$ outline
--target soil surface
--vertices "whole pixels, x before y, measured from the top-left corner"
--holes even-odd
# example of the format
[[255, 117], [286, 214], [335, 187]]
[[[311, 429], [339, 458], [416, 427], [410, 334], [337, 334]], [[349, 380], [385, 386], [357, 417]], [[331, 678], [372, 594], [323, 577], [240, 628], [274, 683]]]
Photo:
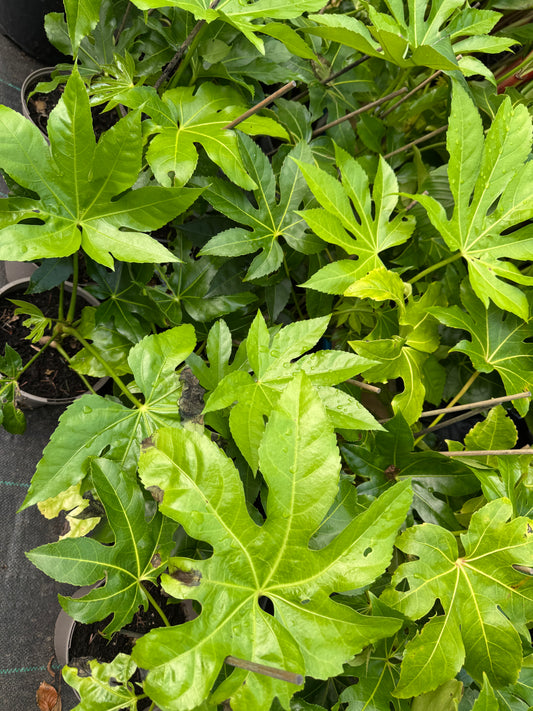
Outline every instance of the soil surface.
[[[87, 388], [77, 374], [69, 368], [62, 356], [53, 347], [49, 345], [21, 377], [19, 385], [23, 391], [46, 398], [68, 398], [75, 397], [85, 392]], [[25, 294], [24, 286], [0, 298], [0, 355], [4, 354], [6, 343], [13, 347], [21, 357], [24, 364], [35, 356], [40, 346], [25, 339], [30, 330], [23, 324], [27, 317], [13, 315], [16, 307], [9, 299], [23, 300], [34, 304], [47, 316], [57, 318], [59, 298], [59, 288], [38, 294]], [[66, 336], [61, 345], [69, 355], [74, 355], [82, 346], [74, 339]], [[86, 302], [78, 298], [78, 317]], [[87, 378], [92, 385], [97, 382], [98, 378]]]
[[[47, 93], [35, 92], [27, 101], [27, 106], [32, 120], [40, 129], [46, 133], [48, 120], [50, 114], [60, 100], [64, 89], [63, 83], [51, 92]], [[103, 106], [91, 107], [93, 122], [93, 127], [97, 140], [101, 134], [113, 126], [119, 120], [116, 111], [103, 112]], [[31, 92], [40, 80], [34, 86], [30, 86], [28, 93], [32, 93]]]

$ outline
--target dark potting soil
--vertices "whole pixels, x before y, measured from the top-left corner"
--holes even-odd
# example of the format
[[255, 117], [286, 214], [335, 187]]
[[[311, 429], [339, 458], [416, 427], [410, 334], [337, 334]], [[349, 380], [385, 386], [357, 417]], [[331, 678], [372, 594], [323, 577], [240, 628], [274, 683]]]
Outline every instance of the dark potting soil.
[[[65, 86], [61, 85], [51, 92], [47, 93], [35, 92], [27, 101], [27, 106], [31, 117], [33, 121], [40, 129], [46, 133], [48, 120], [50, 114], [60, 100]], [[115, 111], [103, 112], [101, 106], [91, 108], [94, 132], [97, 140], [101, 134], [110, 128], [118, 121], [118, 117]], [[30, 87], [30, 93], [34, 88]]]
[[[76, 397], [88, 389], [79, 377], [67, 364], [55, 348], [49, 345], [21, 377], [19, 384], [21, 389], [33, 395], [49, 398], [61, 398]], [[59, 288], [38, 294], [25, 294], [24, 286], [19, 288], [0, 298], [0, 355], [4, 355], [6, 343], [13, 347], [21, 357], [24, 365], [32, 358], [40, 348], [39, 344], [33, 344], [24, 338], [29, 334], [29, 329], [22, 324], [27, 316], [14, 316], [15, 306], [9, 299], [28, 301], [36, 305], [47, 316], [57, 318], [59, 298]], [[71, 356], [81, 349], [80, 345], [73, 337], [66, 337], [62, 342], [62, 347]], [[79, 316], [83, 307], [87, 304], [78, 297], [77, 308]], [[97, 382], [98, 378], [87, 378], [92, 385]]]
[[[102, 636], [102, 632], [111, 620], [111, 616], [103, 620], [90, 624], [75, 623], [69, 649], [69, 665], [78, 668], [80, 676], [90, 674], [89, 661], [95, 659], [100, 662], [110, 662], [120, 653], [131, 654], [137, 638], [146, 634], [152, 629], [162, 626], [162, 619], [150, 604], [147, 610], [139, 609], [130, 624], [126, 625], [122, 630], [115, 632], [109, 640]], [[145, 583], [146, 587], [163, 611], [172, 626], [185, 622], [185, 617], [181, 603], [172, 603], [168, 597], [161, 592], [160, 588], [150, 583]], [[131, 680], [139, 683], [143, 680], [138, 670]], [[138, 705], [139, 711], [150, 706], [150, 702], [146, 699], [146, 705], [141, 701]]]

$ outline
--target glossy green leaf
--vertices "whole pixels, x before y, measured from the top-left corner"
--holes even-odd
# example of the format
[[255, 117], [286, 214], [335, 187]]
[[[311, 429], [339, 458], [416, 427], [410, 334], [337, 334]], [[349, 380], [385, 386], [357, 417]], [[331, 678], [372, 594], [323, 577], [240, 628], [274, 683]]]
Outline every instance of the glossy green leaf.
[[[96, 324], [95, 319], [96, 308], [90, 307], [85, 307], [78, 329], [79, 334], [87, 341], [91, 341], [92, 347], [90, 351], [85, 348], [75, 354], [71, 361], [71, 365], [76, 372], [94, 377], [108, 377], [108, 372], [107, 366], [112, 366], [117, 376], [132, 372], [127, 359], [132, 344], [130, 339], [122, 335], [112, 322]], [[96, 349], [99, 357], [94, 354]]]
[[[355, 280], [364, 277], [373, 270], [385, 268], [379, 254], [388, 248], [407, 242], [414, 228], [414, 218], [397, 216], [390, 219], [398, 201], [398, 184], [394, 173], [388, 164], [381, 158], [371, 194], [368, 177], [362, 165], [336, 145], [336, 162], [340, 171], [342, 183], [326, 172], [314, 166], [299, 162], [299, 166], [310, 188], [322, 207], [297, 212], [304, 219], [311, 229], [323, 240], [341, 247], [348, 254], [358, 258], [352, 263]], [[338, 293], [331, 281], [332, 277], [331, 268], [326, 267], [313, 275], [312, 279], [302, 285], [311, 288], [320, 288], [323, 271], [327, 270], [327, 293]], [[342, 273], [341, 278], [344, 292], [349, 289]]]
[[448, 176], [455, 204], [452, 216], [449, 220], [443, 206], [432, 197], [425, 195], [417, 196], [434, 226], [438, 230], [451, 252], [466, 260], [471, 286], [486, 308], [491, 299], [497, 306], [528, 320], [529, 308], [525, 294], [510, 282], [532, 285], [533, 278], [521, 273], [515, 262], [519, 260], [529, 260], [533, 248], [529, 226], [510, 231], [533, 216], [533, 198], [529, 187], [533, 179], [533, 164], [528, 159], [531, 146], [531, 119], [525, 107], [519, 104], [513, 107], [509, 98], [503, 101], [485, 137], [479, 115], [472, 101], [460, 84], [454, 83], [451, 114], [447, 136], [447, 146], [450, 157]]
[[307, 354], [315, 345], [325, 331], [330, 316], [291, 323], [281, 329], [274, 335], [270, 335], [262, 315], [259, 311], [250, 328], [246, 342], [247, 358], [255, 377], [242, 370], [232, 371], [222, 379], [206, 401], [205, 412], [213, 412], [233, 405], [229, 422], [232, 435], [253, 471], [257, 471], [259, 446], [264, 427], [264, 416], [268, 417], [284, 388], [297, 372], [303, 371], [315, 386], [321, 386], [318, 391], [335, 422], [344, 422], [338, 426], [354, 428], [357, 421], [366, 429], [380, 429], [379, 425], [372, 416], [357, 405], [351, 406], [332, 386], [342, 382], [368, 368], [370, 364], [368, 360], [343, 351], [322, 351]]
[[479, 483], [467, 464], [454, 458], [441, 456], [437, 452], [425, 451], [414, 451], [414, 438], [410, 428], [400, 412], [395, 417], [385, 423], [383, 431], [376, 432], [371, 440], [363, 445], [347, 444], [340, 448], [349, 471], [359, 479], [365, 480], [356, 487], [360, 495], [377, 496], [396, 482], [411, 479], [413, 491], [413, 507], [423, 521], [439, 525], [453, 531], [458, 529], [458, 522], [451, 507], [447, 502], [448, 497], [462, 497], [479, 492]]
[[505, 37], [492, 37], [487, 34], [498, 21], [500, 13], [464, 8], [465, 0], [410, 0], [404, 10], [404, 4], [385, 0], [389, 14], [379, 11], [373, 5], [369, 6], [370, 25], [364, 25], [360, 20], [341, 14], [310, 15], [316, 26], [305, 27], [305, 31], [331, 41], [344, 44], [370, 56], [381, 57], [401, 67], [420, 65], [451, 72], [459, 67], [456, 57], [459, 53], [504, 51], [513, 45], [513, 40]]
[[[264, 53], [264, 47], [261, 38], [257, 37], [257, 33], [262, 31], [262, 25], [253, 21], [265, 19], [290, 19], [300, 17], [303, 12], [313, 12], [318, 10], [322, 7], [321, 0], [294, 0], [290, 2], [286, 0], [257, 0], [244, 4], [238, 0], [226, 0], [218, 7], [212, 9], [210, 0], [134, 0], [134, 4], [143, 10], [159, 7], [179, 7], [192, 13], [196, 20], [201, 20], [208, 23], [218, 20], [228, 23], [239, 30], [253, 44]], [[286, 37], [281, 29], [278, 39], [290, 41], [289, 47], [292, 47], [294, 41], [292, 36]], [[268, 23], [266, 27], [272, 31], [270, 27], [273, 23]]]
[[134, 463], [138, 456], [141, 442], [159, 427], [179, 422], [179, 411], [177, 403], [182, 387], [175, 369], [193, 350], [196, 343], [193, 326], [183, 325], [156, 335], [148, 336], [130, 350], [128, 363], [144, 398], [144, 403], [139, 403], [139, 407], [129, 408], [114, 398], [105, 398], [88, 393], [77, 400], [62, 414], [58, 425], [38, 464], [22, 508], [57, 495], [82, 479], [86, 475], [89, 458], [97, 456], [105, 449], [110, 448], [110, 457], [127, 464], [132, 456]]
[[469, 531], [460, 535], [464, 553], [459, 553], [457, 541], [452, 533], [431, 524], [412, 527], [400, 536], [396, 545], [402, 552], [417, 558], [399, 566], [392, 578], [392, 586], [382, 594], [382, 600], [412, 619], [418, 619], [429, 613], [438, 598], [444, 613], [437, 612], [423, 628], [419, 636], [407, 645], [403, 661], [400, 681], [395, 691], [397, 697], [406, 698], [433, 690], [456, 675], [462, 664], [473, 678], [481, 682], [484, 672], [493, 686], [500, 688], [516, 681], [522, 662], [521, 634], [528, 635], [526, 625], [533, 617], [533, 579], [512, 566], [519, 565], [530, 566], [533, 561], [533, 546], [530, 521], [525, 518], [512, 518], [512, 505], [508, 499], [499, 499], [490, 502], [472, 516]]
[[463, 693], [463, 683], [455, 678], [446, 682], [434, 691], [419, 696], [413, 700], [412, 707], [412, 711], [426, 711], [426, 709], [432, 709], [432, 711], [458, 711], [459, 706]]
[[[256, 296], [251, 291], [243, 291], [241, 279], [237, 275], [237, 267], [230, 264], [221, 265], [222, 260], [206, 256], [193, 259], [183, 254], [183, 262], [170, 268], [161, 287], [147, 287], [147, 293], [164, 315], [167, 323], [176, 324], [182, 322], [183, 312], [196, 322], [211, 321], [245, 306], [256, 300]], [[231, 283], [232, 276], [235, 284]]]
[[341, 701], [347, 704], [346, 711], [402, 711], [407, 711], [410, 707], [410, 703], [402, 699], [394, 698], [393, 690], [398, 680], [401, 656], [407, 642], [413, 636], [414, 626], [395, 610], [386, 606], [370, 592], [370, 598], [373, 614], [391, 616], [398, 616], [402, 621], [402, 625], [395, 635], [379, 641], [353, 661], [347, 669], [356, 680], [344, 690], [340, 697]]
[[[410, 503], [411, 493], [407, 482], [396, 487], [354, 519], [324, 549], [309, 550], [308, 541], [328, 511], [336, 495], [340, 465], [334, 434], [321, 402], [303, 373], [287, 384], [267, 424], [260, 450], [260, 467], [269, 489], [265, 523], [260, 527], [248, 516], [240, 478], [231, 460], [209, 438], [181, 429], [163, 429], [156, 435], [155, 446], [143, 453], [140, 463], [141, 479], [146, 486], [156, 486], [165, 491], [160, 511], [182, 523], [189, 535], [212, 544], [214, 552], [208, 560], [173, 559], [170, 574], [163, 576], [163, 586], [173, 597], [198, 599], [203, 609], [197, 619], [174, 628], [154, 630], [137, 642], [133, 655], [137, 663], [150, 670], [144, 688], [157, 703], [169, 711], [193, 709], [207, 696], [227, 654], [323, 679], [342, 671], [342, 665], [371, 641], [395, 632], [401, 622], [396, 619], [364, 616], [329, 598], [330, 592], [357, 588], [374, 580], [388, 566], [392, 541]], [[215, 691], [214, 699], [231, 699], [232, 709], [267, 711], [275, 694], [285, 708], [296, 687], [237, 669]], [[274, 604], [274, 616], [267, 615], [257, 603], [262, 595]]]
[[208, 255], [236, 256], [261, 251], [252, 262], [245, 279], [255, 279], [271, 273], [280, 267], [284, 254], [279, 242], [280, 236], [293, 248], [299, 251], [305, 251], [304, 240], [305, 223], [295, 212], [309, 192], [294, 160], [312, 160], [312, 154], [306, 143], [300, 143], [292, 149], [281, 167], [279, 178], [279, 197], [277, 197], [277, 183], [268, 158], [252, 140], [243, 135], [240, 142], [244, 166], [256, 187], [254, 193], [256, 208], [241, 191], [222, 180], [214, 180], [205, 194], [207, 201], [217, 210], [236, 222], [249, 228], [233, 227], [214, 236], [201, 250], [201, 254]]
[[94, 260], [113, 269], [114, 258], [132, 262], [152, 262], [177, 261], [173, 254], [145, 232], [158, 229], [189, 207], [202, 190], [148, 186], [130, 191], [141, 168], [142, 148], [140, 118], [137, 113], [129, 114], [103, 135], [97, 145], [94, 138], [88, 94], [77, 70], [73, 70], [60, 101], [51, 114], [48, 124], [49, 146], [37, 127], [12, 109], [0, 107], [0, 167], [20, 185], [36, 193], [38, 198], [0, 198], [0, 258], [23, 261], [53, 257], [63, 257], [77, 252], [80, 247]]
[[65, 8], [67, 24], [72, 51], [75, 55], [83, 38], [89, 34], [96, 25], [99, 19], [101, 0], [65, 0], [64, 4]]
[[499, 711], [499, 705], [496, 696], [486, 675], [484, 673], [483, 678], [483, 685], [480, 694], [471, 711]]
[[146, 520], [144, 496], [136, 481], [124, 473], [118, 464], [107, 459], [97, 459], [92, 461], [90, 468], [91, 481], [97, 495], [104, 506], [108, 520], [114, 534], [114, 545], [108, 546], [88, 537], [67, 538], [34, 549], [26, 554], [35, 566], [58, 581], [78, 585], [90, 585], [105, 578], [105, 584], [94, 589], [81, 598], [59, 596], [60, 602], [68, 614], [76, 620], [87, 623], [104, 619], [112, 613], [113, 617], [103, 632], [108, 636], [130, 622], [141, 605], [147, 610], [148, 600], [143, 583], [156, 582], [166, 566], [168, 557], [174, 546], [172, 535], [176, 526], [158, 513], [150, 520]]
[[[476, 424], [467, 434], [464, 440], [465, 448], [475, 450], [513, 449], [517, 441], [518, 435], [515, 425], [507, 415], [503, 406], [499, 405], [490, 410], [485, 420]], [[483, 457], [479, 459], [488, 464], [496, 462], [496, 457]]]
[[[482, 373], [495, 371], [500, 375], [506, 391], [510, 395], [531, 390], [533, 379], [533, 347], [525, 340], [530, 338], [531, 330], [530, 325], [513, 314], [503, 313], [492, 304], [487, 308], [464, 284], [461, 289], [461, 296], [465, 311], [456, 306], [444, 309], [432, 307], [428, 310], [444, 324], [450, 327], [466, 331], [471, 335], [471, 340], [462, 340], [454, 346], [452, 350], [464, 353], [469, 357], [475, 369]], [[528, 399], [514, 401], [513, 405], [523, 417], [528, 409]]]
[[391, 379], [401, 377], [404, 383], [404, 391], [393, 398], [392, 403], [395, 413], [401, 411], [406, 420], [411, 424], [417, 420], [422, 410], [425, 394], [423, 367], [427, 355], [405, 344], [405, 340], [399, 336], [385, 339], [350, 341], [349, 344], [359, 356], [375, 361], [379, 364], [365, 370], [365, 378], [371, 382], [386, 382]]
[[[148, 132], [154, 135], [147, 150], [147, 159], [159, 183], [165, 186], [186, 184], [194, 172], [199, 158], [196, 144], [202, 145], [210, 159], [224, 171], [231, 181], [243, 188], [250, 189], [257, 187], [252, 177], [247, 174], [240, 154], [237, 134], [234, 130], [225, 128], [231, 121], [240, 116], [248, 109], [239, 93], [233, 88], [205, 82], [198, 87], [179, 87], [166, 91], [160, 99], [154, 89], [125, 99], [125, 103], [133, 108], [139, 108], [151, 117]], [[252, 134], [260, 134], [288, 138], [286, 131], [274, 119], [258, 116], [253, 116], [238, 124], [239, 131]]]
[[214, 390], [222, 379], [231, 372], [244, 366], [246, 359], [244, 351], [245, 346], [240, 349], [230, 365], [230, 360], [232, 353], [232, 338], [231, 333], [225, 321], [221, 319], [214, 324], [209, 331], [206, 343], [207, 364], [196, 354], [192, 352], [187, 361], [202, 386], [207, 390]]

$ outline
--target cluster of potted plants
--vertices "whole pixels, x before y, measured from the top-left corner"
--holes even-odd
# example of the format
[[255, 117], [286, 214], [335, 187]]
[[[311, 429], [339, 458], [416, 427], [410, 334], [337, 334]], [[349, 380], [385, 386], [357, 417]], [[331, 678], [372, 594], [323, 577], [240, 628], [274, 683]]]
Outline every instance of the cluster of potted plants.
[[212, 0], [79, 0], [46, 17], [47, 37], [74, 61], [59, 65], [25, 96], [45, 118], [38, 124], [0, 106], [0, 167], [11, 193], [0, 201], [0, 258], [38, 264], [25, 292], [3, 302], [5, 324], [25, 324], [32, 354], [25, 358], [6, 334], [0, 358], [0, 421], [10, 433], [26, 428], [20, 397], [32, 368], [50, 354], [80, 379], [35, 472], [22, 509], [36, 504], [45, 516], [66, 515], [67, 535], [27, 553], [32, 563], [56, 580], [91, 589], [59, 601], [78, 627], [91, 624], [105, 640], [127, 639], [129, 648], [83, 668], [70, 658], [62, 674], [81, 696], [77, 709], [248, 710], [528, 709], [532, 704], [533, 543], [529, 411], [533, 370], [531, 337], [533, 177], [531, 151], [530, 14], [506, 0], [501, 10], [454, 0], [366, 3], [343, 0]]

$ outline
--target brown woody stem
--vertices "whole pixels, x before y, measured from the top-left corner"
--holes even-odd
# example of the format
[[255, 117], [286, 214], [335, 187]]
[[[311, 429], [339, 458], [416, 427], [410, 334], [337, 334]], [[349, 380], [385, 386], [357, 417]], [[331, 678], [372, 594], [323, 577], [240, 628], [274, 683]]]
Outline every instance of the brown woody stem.
[[387, 109], [384, 113], [380, 114], [380, 118], [384, 118], [394, 110], [418, 91], [428, 84], [440, 74], [442, 73], [442, 70], [438, 70], [419, 84], [406, 94], [397, 102], [391, 107]]
[[[360, 58], [352, 62], [343, 68], [323, 79], [318, 83], [325, 85], [344, 74], [370, 59], [370, 55], [364, 55]], [[306, 96], [309, 92], [309, 88], [307, 86], [301, 93], [294, 97], [294, 101], [299, 101]]]
[[346, 381], [347, 383], [368, 391], [378, 394], [381, 393], [381, 388], [353, 379], [347, 379]]
[[256, 113], [266, 106], [282, 96], [296, 86], [296, 82], [293, 80], [268, 96], [257, 104], [229, 123], [223, 128], [228, 129], [233, 128], [243, 121]]
[[446, 408], [441, 408], [422, 412], [419, 417], [427, 417], [473, 409], [481, 409], [490, 408], [500, 404], [520, 399], [531, 397], [532, 395], [530, 391], [526, 391], [511, 395], [494, 398]]
[[297, 685], [303, 685], [303, 675], [287, 671], [273, 667], [237, 658], [230, 655], [225, 658], [225, 663], [231, 666], [237, 667], [245, 670], [261, 674]]
[[520, 455], [529, 455], [533, 454], [533, 448], [527, 448], [525, 449], [515, 449], [493, 450], [483, 450], [445, 451], [438, 452], [445, 456], [497, 456]]
[[[176, 70], [188, 49], [198, 34], [205, 24], [205, 20], [199, 20], [196, 24], [168, 64], [167, 65], [154, 85], [154, 88], [157, 90], [165, 80], [169, 79]], [[221, 0], [213, 0], [208, 8], [215, 9]]]
[[480, 413], [483, 410], [480, 408], [476, 408], [457, 416], [430, 426], [421, 430], [414, 434], [414, 437], [418, 438], [430, 433], [448, 426], [449, 425], [468, 419], [473, 416]]
[[349, 113], [344, 116], [337, 119], [316, 129], [312, 135], [313, 138], [323, 133], [327, 130], [341, 123], [384, 103], [389, 100], [406, 92], [408, 88], [404, 87], [377, 100], [365, 105], [354, 111]]
[[448, 126], [447, 125], [439, 128], [407, 144], [402, 147], [382, 156], [387, 159], [402, 152], [406, 151], [419, 144], [431, 139], [435, 136], [438, 135], [447, 130]]

